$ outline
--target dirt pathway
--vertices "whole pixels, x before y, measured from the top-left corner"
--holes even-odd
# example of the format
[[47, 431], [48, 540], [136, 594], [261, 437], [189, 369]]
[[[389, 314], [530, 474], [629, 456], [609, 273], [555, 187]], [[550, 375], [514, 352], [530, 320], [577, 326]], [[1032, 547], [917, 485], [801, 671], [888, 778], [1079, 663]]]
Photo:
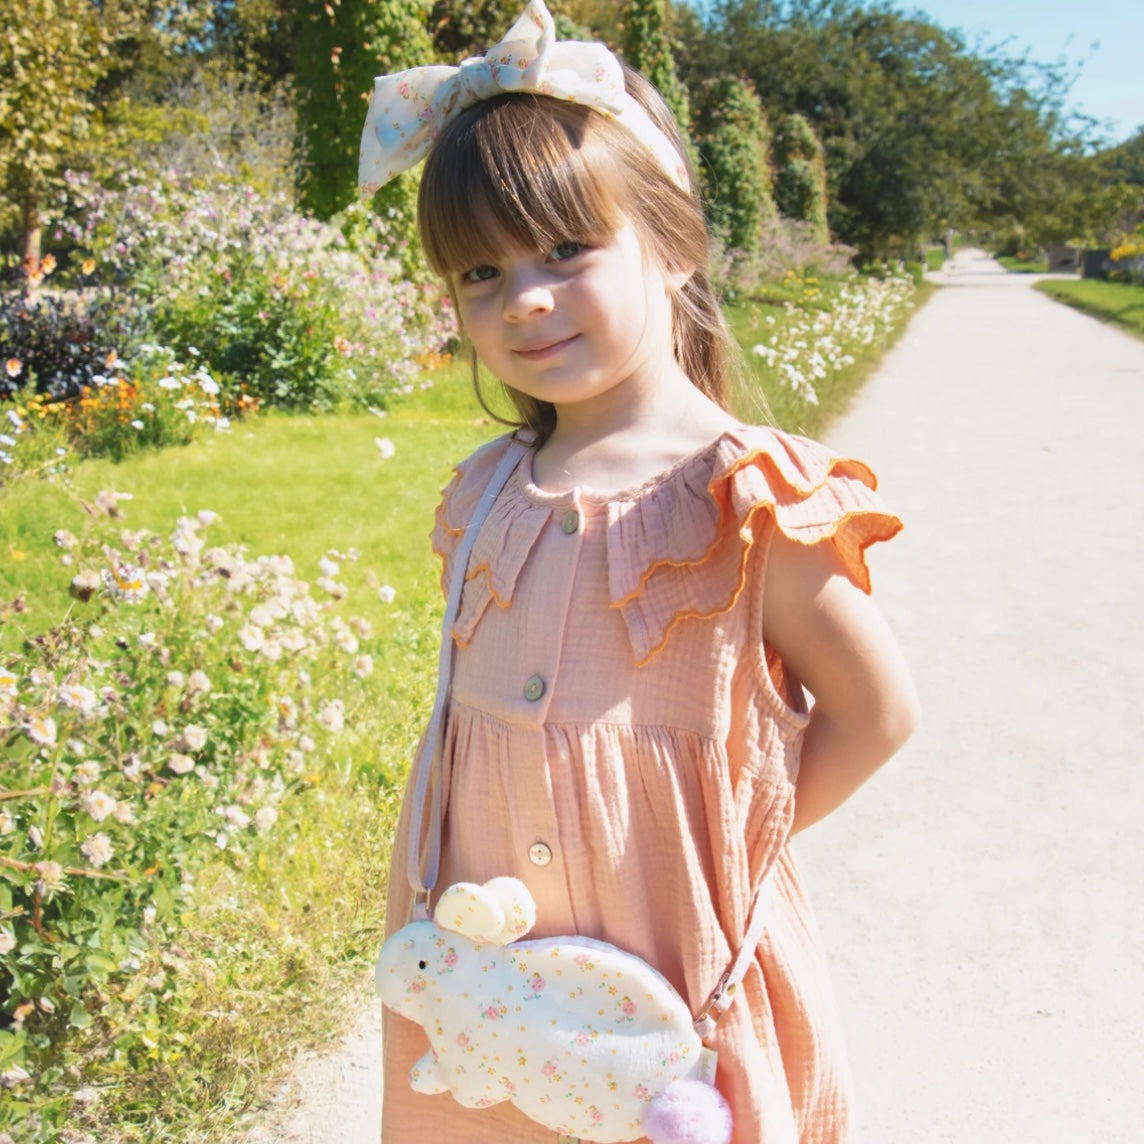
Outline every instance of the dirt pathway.
[[[1144, 482], [1139, 471], [1144, 420], [1144, 344], [1034, 293], [1026, 276], [1006, 275], [980, 252], [968, 251], [938, 278], [949, 284], [919, 315], [829, 441], [875, 466], [886, 497], [908, 522], [902, 538], [871, 555], [876, 591], [915, 667], [924, 706], [924, 724], [905, 752], [840, 811], [797, 843], [832, 962], [860, 1097], [863, 1140], [877, 1144], [1137, 1144], [1144, 1055], [1144, 884], [1144, 768], [1137, 764], [1144, 735], [1144, 610], [1137, 588], [1144, 559]], [[363, 1002], [361, 1022], [337, 1052], [302, 1062], [250, 1144], [375, 1144], [380, 1105], [379, 1022], [373, 1002]]]

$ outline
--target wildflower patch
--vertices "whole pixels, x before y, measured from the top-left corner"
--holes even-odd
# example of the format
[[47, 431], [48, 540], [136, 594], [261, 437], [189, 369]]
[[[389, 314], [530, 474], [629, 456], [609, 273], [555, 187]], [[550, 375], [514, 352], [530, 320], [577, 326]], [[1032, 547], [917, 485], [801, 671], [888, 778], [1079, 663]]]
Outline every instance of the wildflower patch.
[[[66, 620], [0, 662], [0, 1078], [11, 1096], [0, 1113], [0, 1131], [32, 1127], [24, 1118], [38, 1108], [67, 1109], [76, 1079], [95, 1066], [105, 1079], [176, 1062], [186, 1049], [171, 1013], [186, 1003], [184, 929], [204, 905], [195, 878], [209, 860], [241, 866], [260, 859], [262, 841], [277, 829], [289, 801], [314, 796], [325, 756], [361, 704], [361, 682], [374, 665], [373, 628], [367, 617], [342, 615], [334, 593], [314, 593], [286, 555], [253, 557], [240, 547], [212, 544], [213, 512], [182, 516], [167, 535], [127, 528], [123, 495], [106, 491], [85, 506], [89, 522], [82, 534], [55, 532], [77, 604]], [[330, 553], [326, 565], [355, 558], [353, 553]]]

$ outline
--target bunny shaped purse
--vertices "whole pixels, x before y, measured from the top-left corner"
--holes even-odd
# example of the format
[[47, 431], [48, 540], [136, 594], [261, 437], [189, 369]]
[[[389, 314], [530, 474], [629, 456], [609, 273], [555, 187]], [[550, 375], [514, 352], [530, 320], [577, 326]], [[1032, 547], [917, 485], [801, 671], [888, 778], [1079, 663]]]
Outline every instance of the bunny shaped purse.
[[528, 1116], [552, 1130], [605, 1144], [649, 1137], [658, 1144], [722, 1144], [730, 1137], [730, 1113], [711, 1081], [714, 1054], [703, 1047], [686, 1004], [667, 981], [646, 962], [609, 944], [578, 936], [520, 941], [535, 922], [535, 908], [529, 890], [516, 878], [498, 878], [481, 885], [458, 883], [441, 894], [432, 920], [412, 921], [386, 941], [375, 969], [378, 992], [387, 1007], [423, 1026], [432, 1047], [409, 1074], [413, 1089], [428, 1094], [450, 1092], [460, 1104], [477, 1109], [508, 1100]]

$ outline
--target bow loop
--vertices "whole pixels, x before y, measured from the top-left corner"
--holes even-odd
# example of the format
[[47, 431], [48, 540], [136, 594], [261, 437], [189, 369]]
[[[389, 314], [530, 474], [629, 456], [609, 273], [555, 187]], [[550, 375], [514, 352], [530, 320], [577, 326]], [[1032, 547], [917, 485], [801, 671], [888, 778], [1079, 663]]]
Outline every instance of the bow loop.
[[432, 65], [376, 78], [362, 138], [358, 180], [367, 195], [426, 157], [443, 128], [465, 109], [502, 93], [532, 92], [588, 106], [622, 124], [654, 154], [668, 175], [684, 190], [688, 189], [687, 171], [680, 155], [639, 104], [625, 92], [621, 64], [602, 44], [571, 41], [556, 42], [554, 22], [542, 0], [532, 0], [501, 42], [482, 55], [464, 60], [458, 68]]

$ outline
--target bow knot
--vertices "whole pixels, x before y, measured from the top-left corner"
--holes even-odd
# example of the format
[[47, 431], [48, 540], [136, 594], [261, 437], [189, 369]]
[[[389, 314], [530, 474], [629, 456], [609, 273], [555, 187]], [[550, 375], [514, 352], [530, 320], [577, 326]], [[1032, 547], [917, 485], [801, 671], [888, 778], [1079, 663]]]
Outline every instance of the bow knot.
[[468, 107], [503, 93], [531, 92], [583, 104], [617, 121], [648, 147], [672, 179], [684, 190], [689, 189], [686, 168], [678, 151], [625, 90], [621, 64], [603, 44], [556, 40], [554, 22], [542, 0], [532, 0], [501, 42], [484, 55], [465, 59], [459, 67], [437, 66], [421, 67], [376, 78], [362, 139], [359, 174], [362, 191], [368, 195], [425, 157], [446, 125]]

